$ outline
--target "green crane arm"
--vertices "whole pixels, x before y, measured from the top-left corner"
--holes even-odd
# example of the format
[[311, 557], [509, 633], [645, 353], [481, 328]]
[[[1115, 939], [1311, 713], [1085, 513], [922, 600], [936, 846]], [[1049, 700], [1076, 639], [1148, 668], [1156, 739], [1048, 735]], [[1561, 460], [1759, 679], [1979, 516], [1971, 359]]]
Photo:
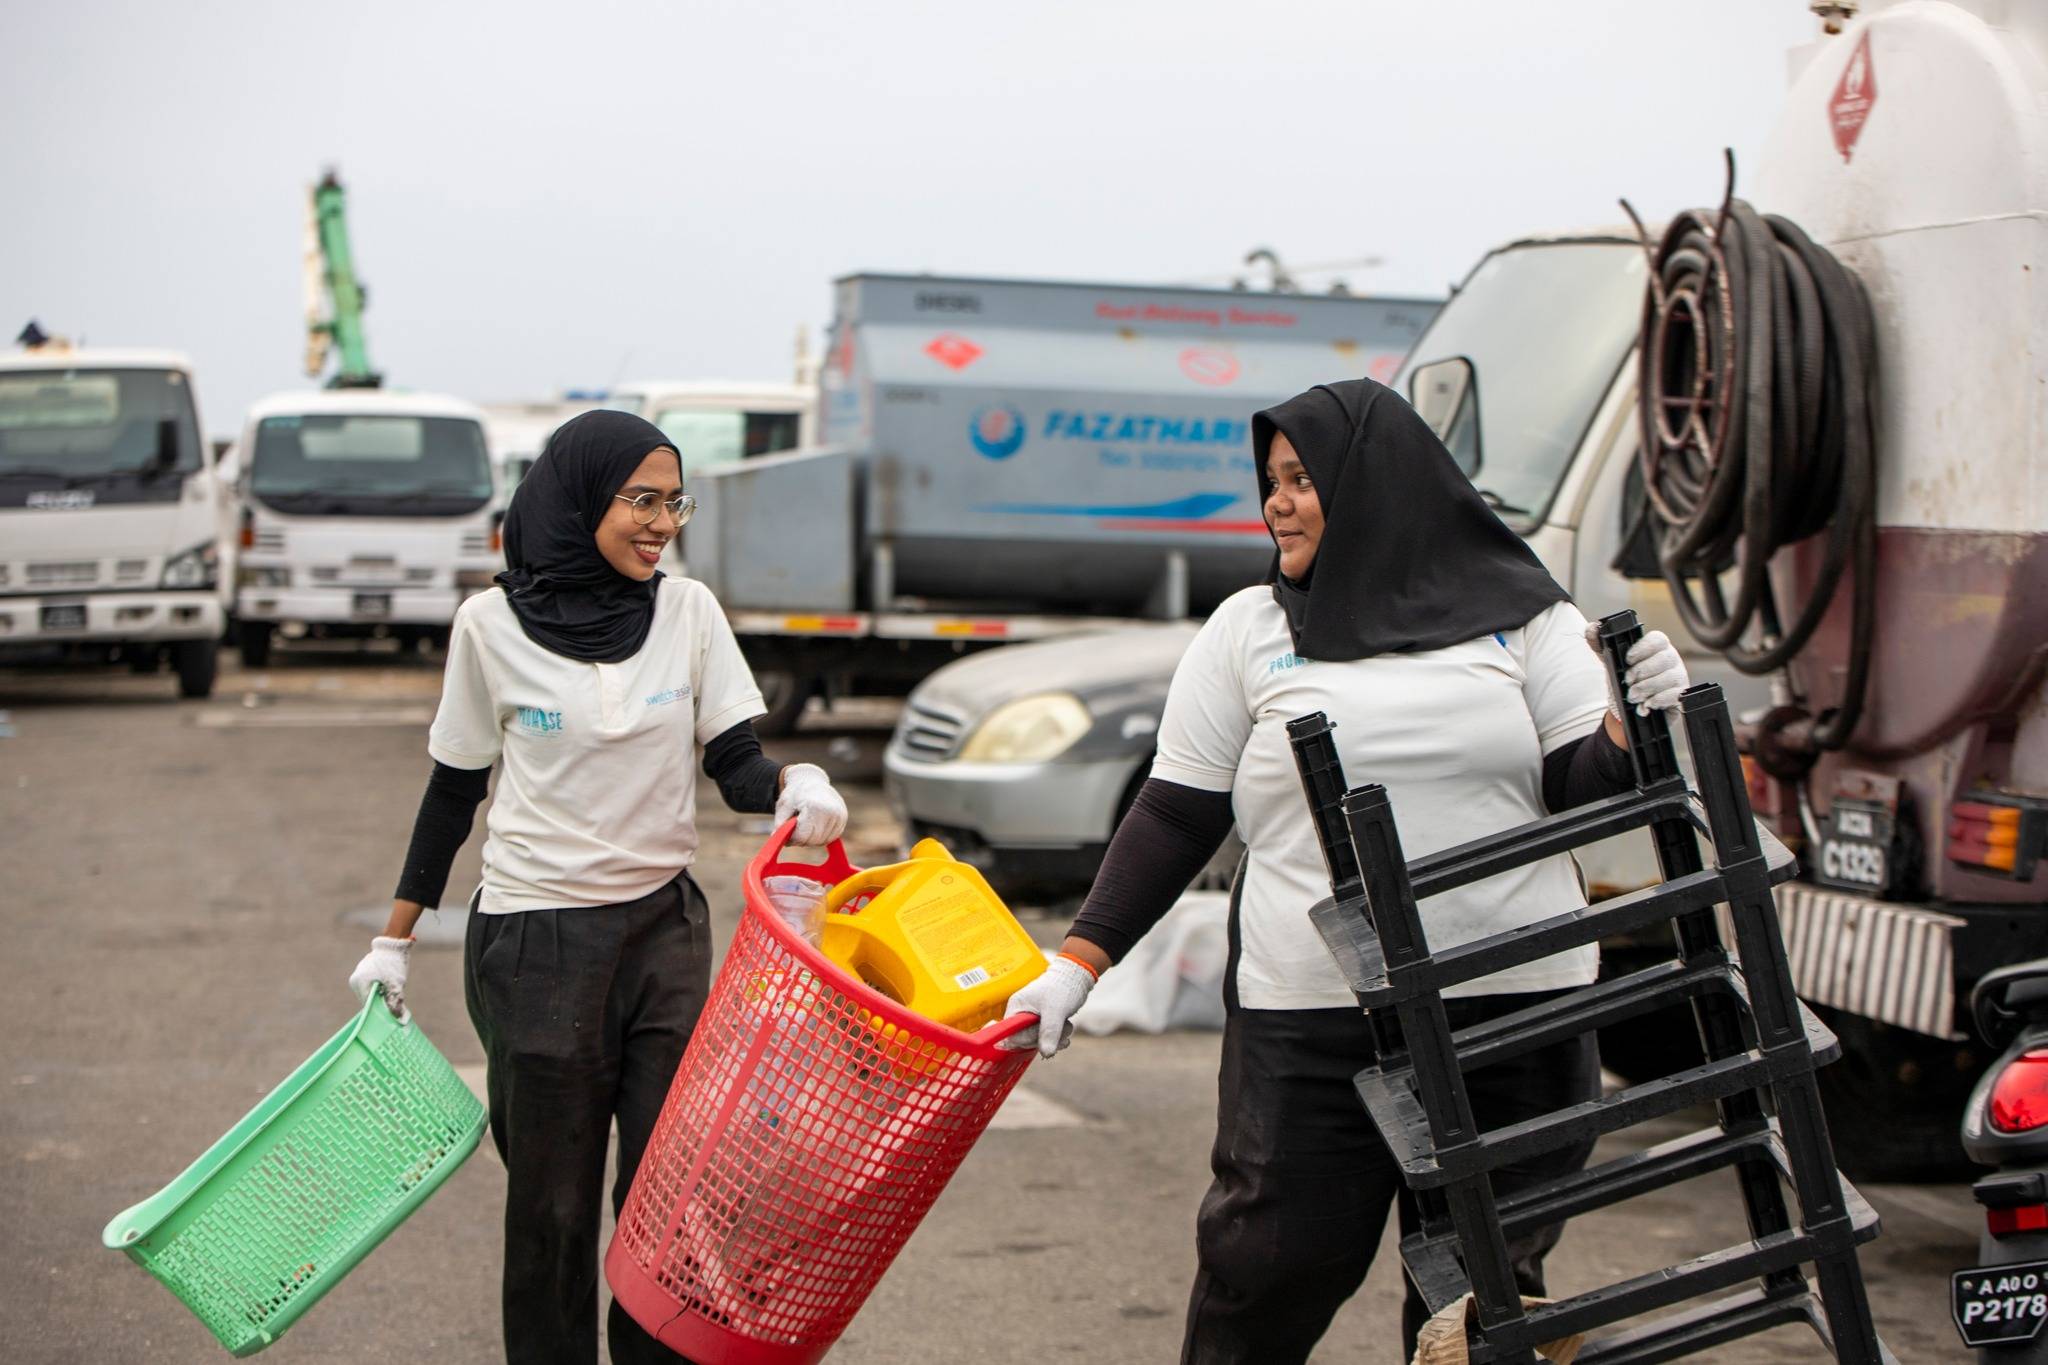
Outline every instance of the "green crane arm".
[[313, 212], [325, 286], [332, 307], [329, 320], [309, 324], [314, 333], [323, 333], [339, 351], [340, 366], [329, 382], [332, 387], [378, 387], [382, 377], [370, 368], [363, 325], [365, 290], [355, 273], [345, 214], [345, 191], [335, 174], [330, 170], [313, 192]]

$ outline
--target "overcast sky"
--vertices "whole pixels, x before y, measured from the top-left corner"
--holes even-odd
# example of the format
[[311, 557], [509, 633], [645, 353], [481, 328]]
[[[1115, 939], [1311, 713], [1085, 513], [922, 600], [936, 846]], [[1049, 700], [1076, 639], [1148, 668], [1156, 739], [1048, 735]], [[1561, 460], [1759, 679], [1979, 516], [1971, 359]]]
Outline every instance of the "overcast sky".
[[637, 377], [784, 379], [798, 325], [822, 332], [834, 276], [863, 269], [1145, 282], [1226, 280], [1254, 245], [1304, 264], [1383, 256], [1384, 266], [1344, 272], [1359, 292], [1439, 293], [1491, 243], [1528, 231], [1616, 221], [1619, 194], [1658, 214], [1718, 196], [1722, 145], [1753, 165], [1781, 101], [1787, 50], [1816, 32], [1805, 0], [1291, 0], [796, 4], [791, 2], [471, 3], [0, 2], [0, 345], [27, 320], [92, 343], [175, 347], [196, 362], [207, 428], [226, 435], [261, 394], [304, 384], [300, 249], [306, 187], [330, 164], [346, 181], [373, 362], [396, 384], [485, 400], [535, 397]]

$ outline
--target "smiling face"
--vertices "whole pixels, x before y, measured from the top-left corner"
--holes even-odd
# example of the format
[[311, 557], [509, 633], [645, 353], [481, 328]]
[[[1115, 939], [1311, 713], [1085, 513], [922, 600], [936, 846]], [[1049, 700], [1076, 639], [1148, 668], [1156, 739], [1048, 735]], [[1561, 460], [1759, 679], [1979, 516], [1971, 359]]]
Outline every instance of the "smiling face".
[[[595, 542], [606, 562], [620, 574], [641, 582], [653, 577], [662, 551], [680, 528], [666, 505], [682, 492], [679, 456], [672, 448], [660, 447], [649, 453], [635, 471], [619, 489], [595, 532]], [[644, 493], [653, 493], [661, 502], [652, 521], [644, 526], [637, 523], [630, 499]]]
[[1275, 431], [1268, 451], [1265, 474], [1268, 491], [1263, 508], [1264, 518], [1274, 536], [1279, 553], [1280, 569], [1285, 576], [1298, 580], [1307, 574], [1315, 559], [1325, 523], [1316, 489], [1294, 447], [1285, 435]]

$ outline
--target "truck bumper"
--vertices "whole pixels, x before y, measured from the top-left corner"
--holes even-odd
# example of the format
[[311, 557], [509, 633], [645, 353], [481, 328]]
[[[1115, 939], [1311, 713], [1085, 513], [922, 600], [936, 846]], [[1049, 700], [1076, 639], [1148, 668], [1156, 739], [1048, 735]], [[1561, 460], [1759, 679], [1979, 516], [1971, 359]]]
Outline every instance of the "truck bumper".
[[1939, 1038], [1956, 1041], [1966, 1038], [1962, 1009], [1969, 987], [1991, 966], [2048, 955], [2048, 913], [2030, 905], [1951, 905], [1940, 908], [1884, 902], [1795, 880], [1776, 887], [1777, 907], [1795, 989], [1806, 1000]]
[[457, 589], [401, 588], [306, 588], [278, 589], [246, 587], [237, 592], [236, 615], [242, 621], [275, 624], [297, 622], [312, 625], [346, 624], [355, 625], [399, 624], [446, 626], [466, 594]]
[[33, 648], [97, 643], [162, 642], [218, 638], [223, 632], [226, 617], [219, 597], [214, 591], [199, 589], [187, 591], [155, 590], [73, 596], [60, 594], [0, 598], [0, 649]]

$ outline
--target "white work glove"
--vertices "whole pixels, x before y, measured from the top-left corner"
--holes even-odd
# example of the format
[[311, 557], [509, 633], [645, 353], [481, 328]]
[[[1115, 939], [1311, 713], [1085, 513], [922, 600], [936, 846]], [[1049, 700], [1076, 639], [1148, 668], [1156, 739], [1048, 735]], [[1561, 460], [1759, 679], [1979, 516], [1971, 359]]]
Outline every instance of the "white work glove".
[[997, 1044], [1005, 1050], [1022, 1050], [1035, 1046], [1043, 1058], [1051, 1058], [1071, 1041], [1073, 1030], [1072, 1016], [1086, 1000], [1097, 978], [1086, 968], [1064, 956], [1053, 958], [1045, 972], [1011, 996], [1006, 1006], [1005, 1019], [1021, 1014], [1037, 1015], [1038, 1021]]
[[847, 806], [822, 769], [813, 764], [794, 764], [785, 769], [782, 786], [774, 814], [777, 826], [794, 817], [797, 823], [791, 842], [807, 846], [827, 845], [844, 833], [848, 817]]
[[359, 1001], [366, 1001], [375, 986], [381, 984], [384, 988], [385, 1001], [393, 1013], [403, 1021], [409, 1020], [411, 1014], [403, 1002], [413, 938], [373, 937], [371, 951], [363, 957], [350, 976], [349, 985]]
[[[1626, 656], [1626, 703], [1634, 705], [1641, 716], [1655, 710], [1669, 710], [1677, 707], [1680, 695], [1690, 684], [1689, 676], [1680, 653], [1663, 632], [1654, 630], [1645, 633], [1629, 650]], [[1623, 699], [1616, 695], [1616, 680], [1600, 643], [1598, 623], [1588, 623], [1585, 634], [1588, 646], [1600, 660], [1609, 695], [1609, 710], [1618, 720], [1624, 718]]]

